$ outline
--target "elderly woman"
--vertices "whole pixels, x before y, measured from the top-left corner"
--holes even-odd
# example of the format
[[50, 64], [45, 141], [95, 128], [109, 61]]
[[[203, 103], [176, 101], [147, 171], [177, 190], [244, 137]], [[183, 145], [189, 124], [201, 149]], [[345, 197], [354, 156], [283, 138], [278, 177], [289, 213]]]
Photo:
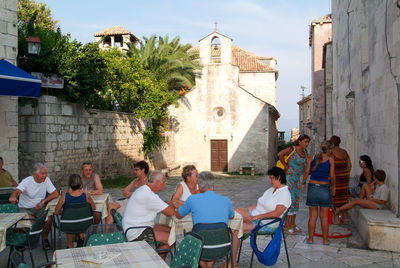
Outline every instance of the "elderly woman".
[[[286, 187], [286, 177], [285, 173], [281, 168], [277, 167], [272, 167], [267, 173], [272, 187], [266, 190], [262, 196], [258, 199], [257, 203], [247, 208], [240, 208], [234, 209], [243, 216], [243, 233], [249, 233], [257, 224], [258, 220], [267, 217], [281, 217], [284, 213], [291, 205], [291, 196], [289, 190], [287, 185]], [[276, 228], [280, 223], [274, 223], [276, 224], [269, 225], [263, 228]]]
[[198, 189], [197, 178], [198, 172], [195, 166], [193, 165], [188, 165], [183, 168], [182, 173], [183, 181], [178, 184], [176, 188], [176, 190], [172, 197], [172, 203], [175, 208], [178, 208], [183, 205], [183, 204], [187, 199], [190, 195], [195, 194], [199, 192]]

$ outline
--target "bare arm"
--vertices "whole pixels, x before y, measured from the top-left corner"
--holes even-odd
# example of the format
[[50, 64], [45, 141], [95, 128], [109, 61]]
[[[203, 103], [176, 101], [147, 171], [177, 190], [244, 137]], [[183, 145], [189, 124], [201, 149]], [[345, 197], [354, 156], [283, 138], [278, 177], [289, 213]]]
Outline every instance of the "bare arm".
[[283, 150], [278, 153], [278, 157], [280, 161], [285, 167], [285, 173], [288, 169], [288, 163], [285, 162], [285, 156], [288, 156], [293, 150], [293, 148], [291, 147], [289, 147]]
[[281, 216], [284, 212], [286, 209], [287, 208], [283, 205], [277, 205], [274, 211], [262, 214], [255, 216], [251, 216], [251, 219], [254, 220], [258, 220], [264, 218], [277, 218]]
[[162, 213], [168, 216], [172, 216], [175, 215], [175, 211], [173, 207], [172, 206], [168, 206], [168, 207], [161, 211], [161, 213]]
[[335, 169], [333, 156], [329, 158], [330, 166], [330, 181], [332, 192], [332, 196], [335, 196], [336, 190], [336, 182]]
[[311, 167], [312, 157], [308, 155], [306, 156], [307, 158], [306, 157], [307, 163], [307, 165], [304, 173], [303, 176], [302, 184], [304, 185], [306, 182], [311, 170]]
[[86, 198], [87, 204], [88, 202], [91, 206], [93, 211], [94, 211], [96, 207], [95, 206], [94, 202], [90, 195], [91, 194], [86, 194]]
[[257, 204], [252, 204], [254, 205], [249, 206], [248, 209], [249, 210], [254, 210], [256, 208]]
[[132, 194], [131, 190], [136, 180], [135, 178], [134, 180], [132, 180], [130, 184], [124, 188], [123, 193], [123, 194], [126, 198], [130, 198], [130, 197]]
[[183, 192], [183, 188], [181, 184], [178, 184], [178, 185], [175, 192], [172, 197], [172, 203], [174, 207], [178, 208], [183, 205], [184, 201], [180, 200], [181, 195], [182, 197]]
[[102, 195], [103, 193], [103, 188], [100, 178], [98, 174], [95, 174], [94, 176], [94, 180], [96, 188], [96, 190], [92, 191], [91, 195]]
[[348, 154], [347, 153], [346, 151], [346, 157], [347, 155], [346, 160], [347, 165], [347, 169], [350, 173], [352, 167], [351, 160]]
[[65, 201], [65, 197], [66, 193], [63, 193], [58, 202], [55, 209], [55, 214], [60, 215], [62, 214], [62, 206], [64, 205]]
[[38, 210], [42, 208], [45, 204], [58, 197], [59, 195], [58, 191], [56, 190], [54, 190], [49, 196], [39, 202], [39, 203], [34, 207]]
[[18, 196], [23, 192], [19, 189], [15, 189], [17, 190], [13, 190], [15, 191], [10, 195], [9, 200], [10, 203], [17, 203], [18, 201]]
[[367, 181], [367, 182], [369, 186], [372, 182], [373, 184], [372, 174], [371, 170], [368, 168], [367, 167], [364, 171], [364, 175]]
[[18, 184], [13, 178], [12, 183], [13, 188], [14, 187], [18, 186]]

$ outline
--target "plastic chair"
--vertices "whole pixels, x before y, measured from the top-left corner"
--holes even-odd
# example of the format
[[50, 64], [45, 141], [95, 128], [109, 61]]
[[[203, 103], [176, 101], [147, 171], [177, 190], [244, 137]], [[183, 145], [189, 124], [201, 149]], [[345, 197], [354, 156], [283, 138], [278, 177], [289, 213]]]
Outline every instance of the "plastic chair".
[[186, 234], [186, 235], [182, 241], [179, 245], [173, 258], [170, 264], [170, 267], [186, 267], [197, 268], [203, 248], [204, 241], [202, 237], [195, 233], [191, 232]]
[[[142, 240], [146, 241], [156, 249], [157, 248], [163, 244], [162, 242], [156, 240], [155, 234], [153, 228], [150, 226], [133, 226], [135, 227], [130, 227], [126, 229], [124, 235], [128, 242], [127, 235], [129, 230], [138, 229], [144, 229], [143, 232], [147, 232], [147, 233], [143, 238]], [[133, 240], [136, 241], [138, 240]]]
[[[20, 255], [17, 251], [13, 251], [11, 254], [10, 258], [11, 262], [11, 268], [30, 268], [25, 262], [23, 256]], [[52, 261], [37, 265], [39, 266], [34, 267], [37, 268], [44, 267], [56, 264], [56, 262]]]
[[86, 246], [106, 245], [107, 244], [114, 244], [126, 242], [126, 240], [123, 234], [119, 232], [114, 232], [116, 233], [95, 234], [91, 235], [88, 240]]
[[[287, 211], [283, 214], [282, 218], [263, 218], [258, 221], [257, 226], [257, 227], [261, 224], [266, 221], [268, 222], [277, 219], [284, 223], [286, 218], [287, 212]], [[251, 231], [250, 233], [244, 234], [240, 240], [240, 244], [238, 256], [237, 261], [237, 263], [239, 263], [243, 241], [250, 237], [251, 235]], [[257, 236], [264, 235], [270, 235], [272, 238], [274, 235], [276, 230], [268, 229], [264, 229], [266, 230], [261, 230], [257, 232]], [[288, 251], [285, 236], [284, 230], [282, 227], [282, 234], [288, 265], [288, 267], [290, 267], [290, 263]], [[250, 267], [252, 267], [253, 260], [254, 256], [254, 251], [252, 251], [252, 253]]]
[[7, 203], [9, 204], [0, 204], [0, 213], [17, 213], [19, 212], [19, 208], [18, 208], [17, 204]]
[[230, 254], [231, 260], [231, 267], [233, 267], [232, 242], [232, 233], [225, 222], [220, 222], [218, 223], [199, 223], [194, 225], [192, 232], [196, 233], [203, 237], [204, 241], [203, 249], [201, 255], [200, 260], [207, 261], [211, 261], [219, 259], [225, 256], [227, 260], [226, 263], [228, 267], [228, 257]]
[[[40, 239], [47, 216], [47, 212], [40, 218], [36, 218], [33, 223], [30, 229], [24, 228], [9, 228], [6, 233], [6, 245], [10, 247], [10, 252], [7, 266], [9, 266], [11, 254], [13, 251], [14, 247], [23, 247], [29, 249], [31, 262], [34, 267], [34, 261], [32, 253], [32, 249], [36, 248], [41, 240], [43, 245], [43, 239]], [[49, 260], [47, 254], [46, 250], [43, 248], [47, 262]], [[27, 221], [23, 219], [19, 221]]]
[[123, 231], [122, 221], [122, 217], [120, 213], [116, 212], [116, 210], [115, 209], [111, 209], [110, 211], [113, 217], [115, 223], [120, 230], [121, 231]]
[[56, 215], [53, 217], [54, 235], [54, 249], [56, 249], [56, 228], [61, 232], [73, 234], [85, 233], [88, 229], [93, 223], [93, 212], [90, 203], [80, 203], [78, 204], [70, 204], [65, 207], [62, 213], [61, 218]]

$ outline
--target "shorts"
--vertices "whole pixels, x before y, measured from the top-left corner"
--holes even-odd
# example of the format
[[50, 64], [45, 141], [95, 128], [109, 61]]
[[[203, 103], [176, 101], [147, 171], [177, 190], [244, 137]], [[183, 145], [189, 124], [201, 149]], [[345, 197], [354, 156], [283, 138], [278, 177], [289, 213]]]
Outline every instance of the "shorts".
[[314, 184], [310, 183], [308, 184], [306, 205], [308, 206], [325, 207], [330, 207], [332, 203], [332, 196], [330, 184]]
[[153, 234], [152, 229], [148, 228], [144, 229], [140, 235], [136, 238], [131, 241], [131, 242], [134, 241], [141, 241], [145, 239]]
[[40, 218], [46, 215], [48, 211], [46, 210], [45, 209], [46, 206], [44, 206], [39, 210], [38, 210], [34, 208], [19, 208], [19, 212], [24, 212], [30, 215], [32, 215], [36, 218]]

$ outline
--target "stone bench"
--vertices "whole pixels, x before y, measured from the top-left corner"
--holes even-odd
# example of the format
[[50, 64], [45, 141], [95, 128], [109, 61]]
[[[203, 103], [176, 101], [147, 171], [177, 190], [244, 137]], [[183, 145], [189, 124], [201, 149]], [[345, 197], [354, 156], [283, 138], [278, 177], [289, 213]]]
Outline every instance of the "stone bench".
[[251, 163], [248, 163], [240, 165], [240, 175], [243, 175], [243, 169], [249, 169], [252, 177], [253, 176], [255, 175], [255, 165]]
[[361, 208], [358, 205], [349, 210], [349, 214], [356, 226], [362, 238], [370, 249], [383, 250], [398, 252], [400, 252], [400, 218], [397, 218], [394, 213], [387, 209], [378, 210]]

